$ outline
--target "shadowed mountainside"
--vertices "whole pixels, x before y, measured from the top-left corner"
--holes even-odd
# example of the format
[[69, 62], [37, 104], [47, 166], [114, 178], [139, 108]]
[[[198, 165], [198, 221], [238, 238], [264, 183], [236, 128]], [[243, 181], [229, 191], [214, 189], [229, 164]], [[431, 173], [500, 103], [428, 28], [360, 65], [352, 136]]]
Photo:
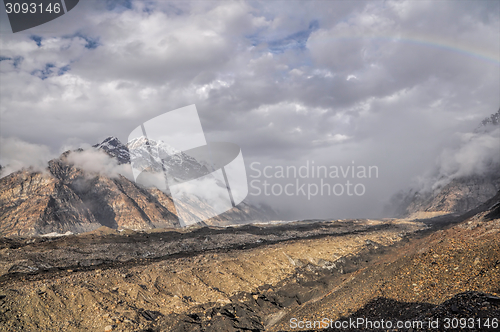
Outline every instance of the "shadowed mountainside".
[[[429, 218], [446, 214], [462, 214], [480, 205], [493, 196], [500, 188], [500, 124], [498, 120], [500, 116], [500, 108], [498, 112], [485, 119], [481, 123], [473, 132], [463, 135], [461, 143], [457, 149], [448, 151], [442, 162], [446, 165], [440, 165], [440, 169], [435, 170], [436, 174], [432, 175], [432, 179], [428, 179], [432, 185], [423, 189], [411, 189], [407, 191], [402, 191], [393, 196], [390, 203], [385, 207], [385, 214], [397, 217], [418, 218]], [[477, 149], [482, 151], [476, 154]]]
[[[0, 235], [5, 236], [47, 234], [52, 232], [63, 233], [69, 232], [78, 233], [95, 229], [101, 226], [105, 226], [116, 229], [143, 229], [180, 227], [175, 206], [170, 195], [153, 187], [144, 187], [119, 174], [111, 175], [104, 173], [85, 170], [75, 165], [70, 155], [84, 152], [81, 150], [63, 153], [60, 158], [51, 160], [46, 172], [36, 172], [26, 169], [13, 173], [0, 179]], [[223, 225], [243, 223], [255, 220], [268, 221], [269, 213], [243, 202], [225, 213], [204, 221], [208, 225]], [[204, 220], [211, 212], [211, 208], [202, 201], [194, 197], [176, 203], [178, 208], [182, 209], [195, 220]], [[98, 150], [93, 153], [102, 154], [107, 159], [103, 152]]]

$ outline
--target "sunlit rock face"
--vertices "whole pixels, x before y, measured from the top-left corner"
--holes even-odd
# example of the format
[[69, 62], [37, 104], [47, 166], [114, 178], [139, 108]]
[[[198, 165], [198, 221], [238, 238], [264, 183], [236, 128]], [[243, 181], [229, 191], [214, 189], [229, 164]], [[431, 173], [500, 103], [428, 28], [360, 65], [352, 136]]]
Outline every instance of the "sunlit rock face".
[[[174, 228], [181, 227], [177, 216], [178, 212], [169, 193], [155, 188], [154, 183], [137, 183], [117, 172], [127, 173], [130, 160], [129, 148], [115, 138], [111, 137], [94, 146], [92, 151], [80, 149], [63, 153], [60, 157], [49, 161], [46, 172], [36, 172], [27, 168], [13, 173], [0, 179], [0, 235], [4, 236], [45, 234], [54, 232], [61, 233], [71, 232], [78, 233], [92, 230], [105, 226], [115, 229], [132, 229], [139, 230], [157, 228]], [[205, 220], [205, 225], [226, 225], [268, 220], [274, 217], [273, 212], [242, 203], [223, 214], [207, 220], [206, 216], [210, 214], [209, 207], [195, 197], [177, 204], [177, 209], [183, 209], [184, 215], [192, 216], [193, 220]], [[174, 173], [178, 178], [195, 176], [197, 172], [206, 173], [206, 167], [189, 156], [180, 156], [181, 160], [177, 159], [166, 165], [166, 170]], [[131, 151], [137, 153], [146, 152], [145, 141], [136, 141], [131, 143]], [[153, 160], [150, 164], [144, 166], [145, 170], [154, 172], [156, 165]], [[104, 166], [100, 167], [87, 158], [93, 158]], [[169, 149], [161, 143], [151, 142], [161, 148]]]
[[457, 214], [462, 214], [480, 205], [495, 195], [500, 188], [500, 167], [497, 172], [482, 176], [470, 176], [456, 179], [452, 181], [440, 188], [425, 192], [411, 191], [406, 196], [402, 194], [395, 198], [396, 210], [392, 212], [395, 215], [412, 218], [426, 218], [450, 213]]

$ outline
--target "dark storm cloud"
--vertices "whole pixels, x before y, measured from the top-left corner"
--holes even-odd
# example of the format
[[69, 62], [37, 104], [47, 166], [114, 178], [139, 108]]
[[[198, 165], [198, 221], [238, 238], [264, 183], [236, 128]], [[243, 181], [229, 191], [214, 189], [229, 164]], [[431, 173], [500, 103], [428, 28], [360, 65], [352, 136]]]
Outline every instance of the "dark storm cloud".
[[[369, 216], [383, 205], [382, 201], [423, 173], [441, 156], [443, 148], [453, 143], [461, 133], [469, 132], [483, 118], [497, 110], [499, 105], [500, 11], [497, 1], [430, 2], [419, 1], [350, 2], [346, 1], [262, 2], [81, 1], [70, 13], [37, 28], [12, 35], [0, 24], [1, 116], [1, 137], [43, 145], [53, 154], [85, 144], [93, 144], [110, 135], [118, 136], [123, 142], [137, 125], [164, 112], [196, 103], [208, 140], [236, 142], [241, 146], [247, 165], [255, 161], [265, 165], [302, 165], [308, 160], [327, 165], [367, 164], [379, 166], [381, 178], [369, 181], [364, 197], [317, 198], [309, 202], [297, 197], [259, 197], [285, 210], [289, 218]], [[2, 163], [8, 162], [10, 152], [2, 149]]]

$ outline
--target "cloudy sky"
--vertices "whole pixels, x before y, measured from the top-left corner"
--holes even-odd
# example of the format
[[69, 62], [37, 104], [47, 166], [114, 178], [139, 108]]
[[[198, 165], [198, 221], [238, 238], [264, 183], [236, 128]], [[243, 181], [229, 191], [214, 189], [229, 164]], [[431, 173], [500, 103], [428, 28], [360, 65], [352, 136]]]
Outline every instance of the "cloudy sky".
[[[482, 120], [500, 108], [500, 1], [268, 1], [256, 2], [234, 1], [102, 1], [84, 0], [68, 13], [44, 25], [13, 34], [2, 6], [0, 17], [0, 163], [16, 165], [39, 164], [65, 150], [99, 142], [108, 136], [115, 136], [125, 143], [129, 133], [142, 122], [168, 111], [195, 103], [208, 141], [226, 141], [240, 144], [250, 180], [256, 179], [249, 165], [270, 166], [301, 166], [313, 161], [316, 165], [333, 166], [365, 165], [379, 167], [379, 178], [351, 180], [364, 184], [365, 195], [320, 196], [249, 195], [249, 201], [270, 203], [287, 218], [339, 218], [376, 216], [390, 195], [411, 185], [415, 178], [426, 172], [443, 158], [443, 150], [456, 144]], [[290, 179], [269, 179], [270, 183], [289, 184]], [[332, 185], [345, 179], [329, 180]]]

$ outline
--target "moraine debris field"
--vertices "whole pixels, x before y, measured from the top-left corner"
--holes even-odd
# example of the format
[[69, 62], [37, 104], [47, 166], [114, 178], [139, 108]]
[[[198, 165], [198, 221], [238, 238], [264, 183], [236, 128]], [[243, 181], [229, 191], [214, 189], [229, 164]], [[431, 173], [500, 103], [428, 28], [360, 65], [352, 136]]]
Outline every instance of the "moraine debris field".
[[[0, 326], [7, 331], [316, 331], [320, 320], [339, 321], [359, 318], [372, 319], [428, 320], [467, 315], [478, 319], [498, 317], [500, 310], [500, 207], [498, 194], [493, 199], [465, 215], [445, 216], [420, 220], [397, 219], [369, 220], [308, 221], [225, 227], [193, 227], [180, 230], [118, 231], [105, 227], [84, 234], [55, 237], [19, 237], [3, 238], [0, 243]], [[320, 330], [330, 330], [324, 325]]]

